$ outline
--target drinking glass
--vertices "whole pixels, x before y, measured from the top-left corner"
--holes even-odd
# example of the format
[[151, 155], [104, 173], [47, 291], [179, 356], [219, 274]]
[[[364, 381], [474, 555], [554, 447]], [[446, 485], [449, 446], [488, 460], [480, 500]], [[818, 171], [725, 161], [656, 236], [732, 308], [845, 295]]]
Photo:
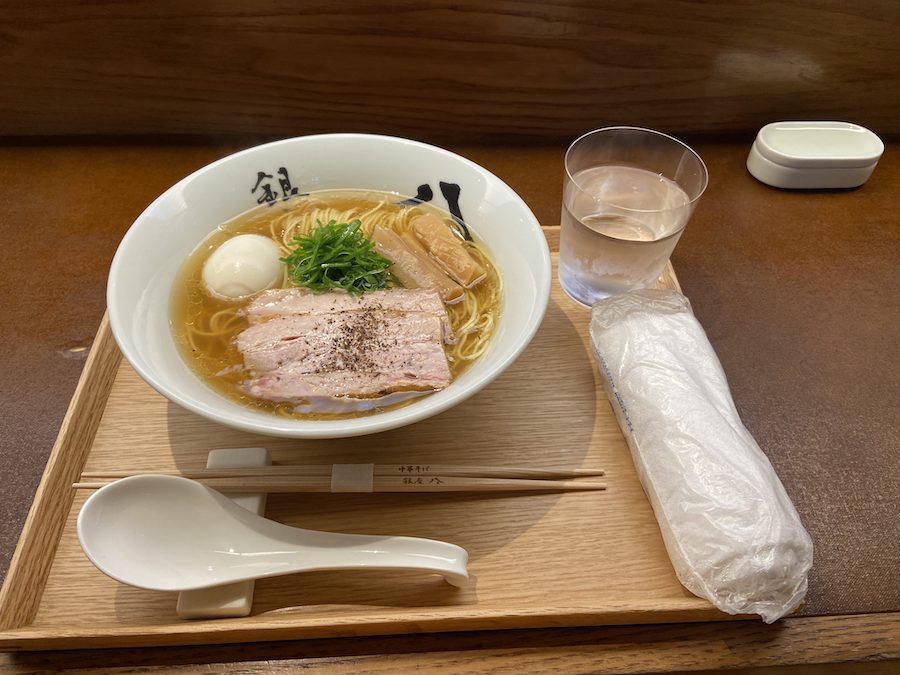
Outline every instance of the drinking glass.
[[559, 279], [563, 289], [576, 301], [589, 306], [599, 299], [633, 289], [654, 287], [708, 182], [707, 168], [697, 153], [680, 141], [661, 132], [635, 127], [609, 127], [587, 133], [573, 142], [565, 156], [565, 178], [560, 234]]

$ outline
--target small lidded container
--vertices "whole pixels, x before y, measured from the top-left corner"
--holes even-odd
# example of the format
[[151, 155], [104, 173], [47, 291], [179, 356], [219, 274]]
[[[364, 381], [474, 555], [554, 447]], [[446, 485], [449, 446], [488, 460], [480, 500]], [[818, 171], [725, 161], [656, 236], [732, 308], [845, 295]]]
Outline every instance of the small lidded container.
[[750, 173], [760, 181], [775, 187], [795, 189], [847, 188], [859, 187], [869, 178], [884, 150], [883, 142], [870, 130], [852, 123], [825, 121], [790, 121], [767, 124], [759, 131], [747, 160], [747, 167]]

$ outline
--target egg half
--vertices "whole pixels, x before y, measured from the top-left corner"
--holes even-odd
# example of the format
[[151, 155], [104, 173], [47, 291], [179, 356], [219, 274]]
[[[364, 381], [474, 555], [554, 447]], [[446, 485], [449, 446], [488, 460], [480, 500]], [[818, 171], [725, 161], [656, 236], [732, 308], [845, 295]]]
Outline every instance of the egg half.
[[209, 256], [203, 267], [202, 279], [207, 290], [213, 297], [224, 300], [238, 300], [272, 287], [282, 278], [283, 264], [280, 260], [281, 252], [277, 244], [267, 237], [251, 234], [237, 235], [223, 243]]

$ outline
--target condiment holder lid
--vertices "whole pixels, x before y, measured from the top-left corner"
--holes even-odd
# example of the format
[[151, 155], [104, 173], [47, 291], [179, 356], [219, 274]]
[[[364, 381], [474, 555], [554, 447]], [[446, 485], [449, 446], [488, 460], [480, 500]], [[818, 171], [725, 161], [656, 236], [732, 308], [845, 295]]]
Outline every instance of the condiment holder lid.
[[884, 150], [884, 145], [877, 135], [862, 126], [845, 122], [823, 121], [788, 121], [768, 124], [759, 131], [747, 161], [748, 170], [757, 179], [772, 186], [787, 188], [847, 188], [862, 185], [869, 178]]

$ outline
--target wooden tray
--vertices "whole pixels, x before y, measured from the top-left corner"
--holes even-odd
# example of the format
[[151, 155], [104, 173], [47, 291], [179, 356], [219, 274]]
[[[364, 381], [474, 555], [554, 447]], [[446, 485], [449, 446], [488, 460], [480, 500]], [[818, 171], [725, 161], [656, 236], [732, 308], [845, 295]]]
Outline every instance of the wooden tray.
[[[36, 649], [234, 642], [329, 636], [597, 624], [719, 620], [727, 617], [685, 590], [677, 581], [592, 360], [586, 332], [589, 313], [565, 296], [555, 283], [544, 323], [522, 358], [483, 392], [444, 414], [405, 428], [361, 438], [307, 441], [260, 437], [213, 424], [170, 403], [145, 384], [121, 357], [104, 319], [49, 461], [0, 596], [0, 649]], [[266, 516], [310, 529], [422, 536], [450, 541], [468, 549], [474, 582], [468, 589], [453, 589], [436, 576], [379, 572], [311, 573], [258, 581], [252, 615], [239, 619], [184, 621], [175, 616], [176, 595], [129, 588], [104, 576], [87, 561], [76, 540], [74, 523], [87, 492], [70, 488], [84, 469], [190, 469], [204, 466], [210, 448], [266, 446], [275, 462], [313, 463], [364, 462], [421, 464], [436, 463], [605, 468], [609, 489], [604, 492], [498, 495], [471, 494], [271, 495]], [[659, 285], [678, 287], [671, 268]], [[547, 228], [551, 245], [557, 241], [557, 228]]]

